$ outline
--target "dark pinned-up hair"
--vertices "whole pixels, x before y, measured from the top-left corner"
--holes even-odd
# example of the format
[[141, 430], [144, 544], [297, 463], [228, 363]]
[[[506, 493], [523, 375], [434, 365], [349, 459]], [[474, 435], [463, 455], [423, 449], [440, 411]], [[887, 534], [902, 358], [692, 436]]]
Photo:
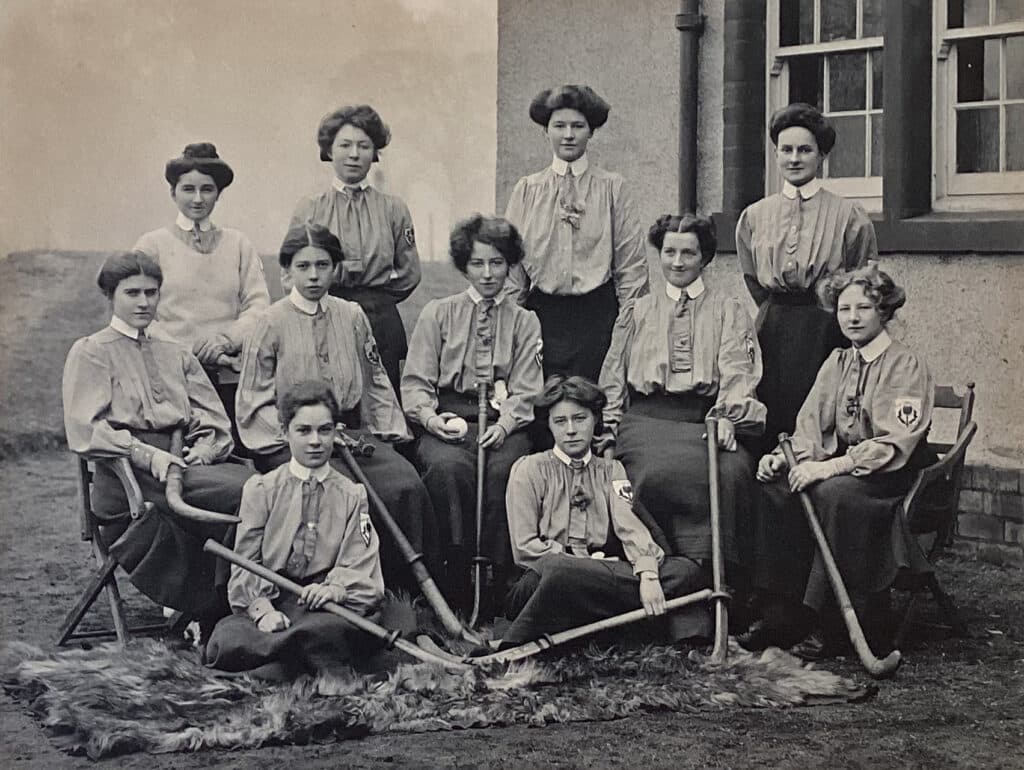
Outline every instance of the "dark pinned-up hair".
[[717, 249], [717, 240], [716, 229], [713, 218], [689, 212], [680, 215], [661, 215], [648, 231], [648, 243], [660, 252], [666, 235], [671, 232], [680, 233], [692, 232], [697, 236], [701, 252], [703, 265], [707, 265], [714, 259]]
[[509, 267], [518, 263], [525, 257], [522, 240], [516, 228], [503, 217], [487, 217], [477, 213], [455, 225], [450, 235], [449, 252], [453, 262], [458, 270], [465, 275], [468, 262], [472, 254], [475, 242], [479, 242], [493, 247], [502, 255]]
[[339, 239], [328, 229], [321, 225], [308, 222], [303, 224], [293, 225], [287, 232], [279, 251], [279, 263], [282, 268], [290, 268], [294, 255], [304, 248], [311, 247], [322, 249], [330, 255], [333, 266], [338, 264], [344, 260], [344, 253]]
[[821, 306], [832, 313], [836, 312], [839, 297], [845, 289], [852, 285], [859, 285], [863, 287], [864, 294], [877, 306], [884, 323], [888, 323], [894, 316], [896, 311], [906, 303], [906, 294], [904, 289], [895, 283], [887, 273], [879, 269], [876, 263], [872, 260], [867, 265], [851, 271], [844, 271], [833, 273], [825, 280], [818, 282], [817, 293]]
[[137, 275], [149, 276], [157, 281], [158, 286], [162, 286], [163, 274], [159, 265], [153, 258], [142, 252], [133, 251], [111, 255], [105, 259], [97, 275], [97, 284], [104, 296], [111, 299], [118, 285], [127, 278]]
[[588, 86], [569, 84], [541, 91], [531, 102], [529, 109], [529, 116], [536, 123], [546, 128], [553, 112], [559, 109], [573, 109], [584, 115], [592, 133], [606, 123], [611, 106]]
[[541, 392], [534, 404], [547, 412], [555, 405], [566, 400], [576, 403], [592, 412], [595, 417], [595, 436], [603, 432], [603, 410], [607, 403], [607, 398], [603, 390], [595, 383], [587, 378], [577, 375], [568, 376], [556, 373], [547, 379]]
[[305, 406], [322, 405], [327, 407], [334, 422], [338, 423], [341, 414], [338, 403], [329, 385], [326, 381], [318, 379], [311, 379], [297, 382], [285, 388], [277, 397], [277, 407], [279, 420], [282, 428], [286, 431], [288, 426], [294, 418], [299, 409]]
[[219, 193], [232, 183], [234, 175], [230, 166], [220, 158], [213, 143], [189, 143], [184, 149], [182, 155], [168, 161], [165, 167], [165, 178], [172, 188], [176, 187], [180, 177], [191, 171], [198, 171], [213, 178]]
[[820, 152], [826, 155], [832, 150], [836, 141], [836, 132], [830, 121], [814, 106], [798, 101], [778, 110], [771, 116], [769, 133], [773, 143], [777, 146], [779, 134], [787, 128], [796, 126], [805, 128], [814, 135]]
[[332, 146], [337, 134], [343, 126], [350, 124], [364, 131], [374, 145], [373, 161], [379, 161], [379, 152], [389, 144], [391, 137], [390, 129], [373, 107], [365, 104], [342, 106], [322, 118], [318, 128], [317, 140], [320, 150], [320, 161], [332, 161]]

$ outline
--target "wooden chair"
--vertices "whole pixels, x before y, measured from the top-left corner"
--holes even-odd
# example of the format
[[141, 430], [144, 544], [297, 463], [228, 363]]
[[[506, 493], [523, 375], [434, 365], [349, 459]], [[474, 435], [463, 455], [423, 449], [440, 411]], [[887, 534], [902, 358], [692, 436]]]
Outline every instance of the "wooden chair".
[[[132, 634], [172, 632], [184, 629], [188, 619], [176, 612], [164, 623], [130, 627], [126, 621], [123, 602], [118, 587], [115, 572], [118, 566], [100, 535], [99, 520], [92, 508], [91, 493], [94, 469], [86, 459], [78, 457], [81, 508], [80, 513], [81, 540], [91, 542], [97, 569], [60, 627], [57, 642], [59, 647], [73, 641], [94, 639], [115, 635], [121, 645], [128, 644]], [[125, 457], [117, 460], [94, 462], [108, 462], [123, 486], [128, 501], [131, 518], [136, 520], [151, 507], [152, 503], [146, 502], [129, 461]], [[113, 628], [83, 631], [76, 630], [103, 590], [107, 595], [113, 621]]]
[[[935, 389], [935, 408], [960, 411], [954, 443], [929, 442], [930, 447], [940, 456], [939, 460], [919, 473], [900, 506], [905, 530], [911, 536], [907, 539], [934, 565], [946, 546], [951, 542], [959, 509], [960, 490], [966, 451], [977, 430], [977, 424], [972, 420], [975, 395], [973, 382], [969, 382], [961, 395], [951, 386], [937, 385]], [[897, 582], [897, 587], [911, 592], [906, 612], [894, 641], [897, 648], [901, 646], [913, 621], [914, 613], [921, 595], [926, 590], [932, 594], [952, 632], [960, 637], [967, 634], [967, 628], [950, 596], [941, 586], [936, 571], [919, 575], [913, 574], [902, 576]]]

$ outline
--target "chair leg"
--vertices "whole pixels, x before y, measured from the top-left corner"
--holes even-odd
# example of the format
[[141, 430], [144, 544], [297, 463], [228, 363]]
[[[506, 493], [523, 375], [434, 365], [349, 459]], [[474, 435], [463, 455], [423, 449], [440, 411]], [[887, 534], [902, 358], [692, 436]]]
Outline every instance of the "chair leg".
[[966, 624], [962, 619], [957, 608], [950, 595], [943, 590], [934, 572], [928, 576], [928, 587], [949, 624], [954, 635], [962, 637], [968, 635], [968, 629]]
[[85, 591], [68, 614], [60, 629], [57, 645], [62, 647], [72, 635], [86, 613], [101, 592], [113, 579], [113, 574], [118, 564], [113, 557], [108, 556], [90, 582]]
[[[116, 636], [120, 644], [124, 646], [128, 644], [131, 637], [125, 617], [123, 603], [115, 577], [112, 571], [105, 585], [106, 592], [112, 616]], [[99, 562], [107, 563], [112, 560], [107, 548], [100, 534], [98, 526], [96, 526], [93, 535], [93, 544], [95, 559]]]

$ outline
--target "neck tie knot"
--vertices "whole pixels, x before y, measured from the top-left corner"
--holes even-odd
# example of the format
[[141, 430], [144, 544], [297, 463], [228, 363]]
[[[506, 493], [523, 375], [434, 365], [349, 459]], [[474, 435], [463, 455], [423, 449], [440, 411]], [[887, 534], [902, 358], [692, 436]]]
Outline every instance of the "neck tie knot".
[[584, 460], [579, 458], [575, 458], [570, 460], [570, 466], [572, 470], [577, 471], [581, 471], [585, 466]]

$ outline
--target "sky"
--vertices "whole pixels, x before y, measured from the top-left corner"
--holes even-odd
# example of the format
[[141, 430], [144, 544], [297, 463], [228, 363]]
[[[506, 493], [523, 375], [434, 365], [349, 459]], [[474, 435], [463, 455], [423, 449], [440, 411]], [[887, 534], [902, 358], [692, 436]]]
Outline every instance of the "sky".
[[219, 224], [243, 230], [262, 252], [276, 252], [297, 200], [326, 188], [332, 177], [330, 165], [319, 161], [315, 135], [320, 117], [344, 103], [374, 104], [391, 128], [393, 139], [372, 173], [377, 185], [404, 198], [411, 207], [423, 258], [443, 258], [449, 225], [472, 211], [494, 211], [497, 0], [4, 0], [0, 28], [0, 253], [33, 249], [105, 250], [131, 247], [141, 233], [171, 222], [176, 213], [163, 177], [164, 164], [189, 142], [211, 141], [236, 172], [235, 183], [224, 192], [213, 217]]

